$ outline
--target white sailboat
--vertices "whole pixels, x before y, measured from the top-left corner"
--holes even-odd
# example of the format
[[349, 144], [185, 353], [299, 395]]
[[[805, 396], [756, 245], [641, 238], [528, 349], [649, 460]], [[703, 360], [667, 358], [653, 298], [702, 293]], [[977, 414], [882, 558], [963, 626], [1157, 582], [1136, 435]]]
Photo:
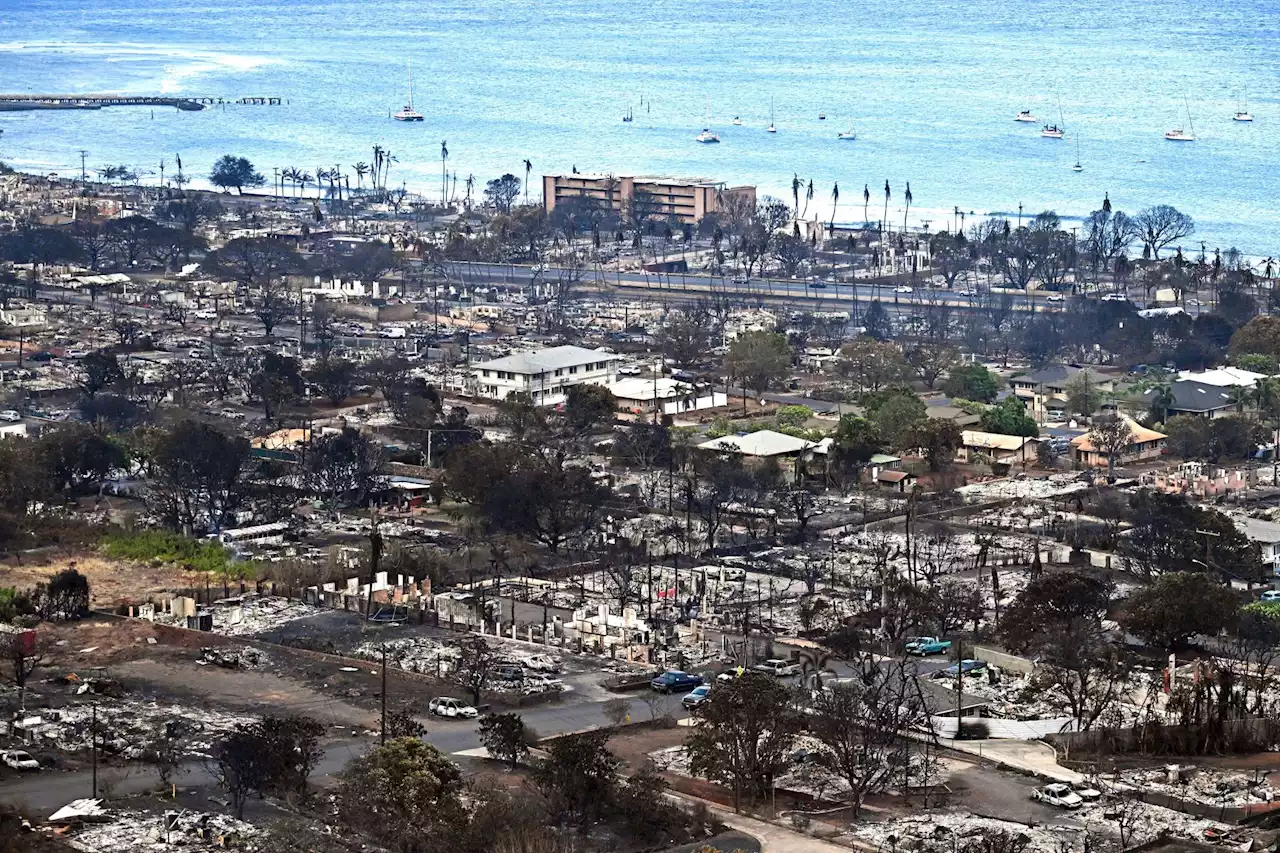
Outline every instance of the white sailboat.
[[425, 120], [425, 117], [414, 109], [413, 102], [413, 80], [411, 60], [410, 59], [408, 71], [409, 92], [408, 103], [398, 112], [393, 115], [394, 120], [405, 122], [421, 122]]
[[769, 133], [775, 133], [777, 132], [774, 119], [774, 103], [771, 97], [770, 122], [765, 131]]
[[857, 137], [854, 125], [851, 123], [846, 131], [840, 132], [837, 137], [839, 140], [848, 141], [855, 141]]
[[1164, 136], [1167, 141], [1188, 142], [1195, 141], [1194, 128], [1189, 110], [1189, 105], [1184, 96], [1184, 105], [1186, 108], [1188, 122], [1186, 128], [1177, 128], [1166, 132]]
[[1077, 156], [1075, 164], [1072, 167], [1072, 171], [1079, 172], [1083, 171], [1083, 167], [1080, 161], [1079, 134], [1077, 133], [1075, 138], [1077, 151]]
[[1240, 105], [1238, 103], [1238, 108], [1233, 118], [1234, 121], [1241, 122], [1252, 122], [1254, 117], [1248, 112], [1247, 96]]
[[1065, 135], [1065, 120], [1061, 105], [1060, 96], [1058, 102], [1060, 114], [1060, 123], [1052, 125], [1043, 125], [1041, 133], [1042, 137], [1057, 139], [1063, 139]]
[[1018, 112], [1014, 121], [1028, 123], [1035, 123], [1037, 120], [1030, 110], [1023, 110]]
[[710, 130], [709, 112], [709, 97], [707, 103], [705, 126], [702, 132], [695, 138], [697, 142], [705, 144], [720, 143], [720, 138]]

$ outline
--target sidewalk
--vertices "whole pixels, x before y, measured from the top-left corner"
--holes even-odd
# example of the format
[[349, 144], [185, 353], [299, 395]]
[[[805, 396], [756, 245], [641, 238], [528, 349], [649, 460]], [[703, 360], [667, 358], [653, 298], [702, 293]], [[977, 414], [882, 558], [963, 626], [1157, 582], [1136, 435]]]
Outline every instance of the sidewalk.
[[948, 748], [973, 755], [1042, 777], [1062, 782], [1083, 782], [1083, 775], [1058, 765], [1055, 751], [1048, 744], [1038, 741], [1006, 739], [954, 740], [939, 739], [939, 743]]
[[667, 792], [668, 797], [687, 804], [695, 803], [704, 805], [726, 826], [755, 838], [760, 842], [762, 853], [848, 853], [862, 849], [870, 853], [871, 849], [853, 844], [839, 844], [818, 839], [804, 833], [762, 820], [737, 813], [716, 803], [690, 795], [676, 792]]

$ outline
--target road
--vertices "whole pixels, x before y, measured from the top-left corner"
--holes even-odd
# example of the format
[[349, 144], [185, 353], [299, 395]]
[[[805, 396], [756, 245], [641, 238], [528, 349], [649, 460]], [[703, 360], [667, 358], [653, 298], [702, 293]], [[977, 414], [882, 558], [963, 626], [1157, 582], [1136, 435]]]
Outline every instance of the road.
[[[39, 816], [46, 816], [71, 800], [89, 796], [92, 790], [92, 770], [66, 772], [44, 771], [8, 779], [0, 784], [0, 803], [19, 804]], [[520, 713], [526, 724], [543, 738], [608, 725], [603, 709], [606, 700], [575, 702], [572, 692], [562, 702], [532, 707]], [[311, 775], [312, 783], [322, 786], [331, 784], [349, 761], [361, 755], [377, 742], [376, 736], [362, 739], [342, 738], [326, 742], [321, 757]], [[428, 729], [426, 740], [447, 756], [481, 747], [475, 721], [425, 718]], [[154, 770], [144, 765], [132, 764], [125, 767], [99, 767], [99, 793], [109, 790], [113, 796], [154, 790], [161, 784]], [[189, 762], [175, 775], [174, 782], [179, 788], [207, 787], [216, 784], [216, 779], [202, 762]], [[678, 718], [687, 716], [680, 704], [681, 694], [662, 696], [657, 714], [669, 713]], [[632, 718], [640, 720], [647, 719], [648, 709], [639, 696], [623, 695], [632, 700]]]

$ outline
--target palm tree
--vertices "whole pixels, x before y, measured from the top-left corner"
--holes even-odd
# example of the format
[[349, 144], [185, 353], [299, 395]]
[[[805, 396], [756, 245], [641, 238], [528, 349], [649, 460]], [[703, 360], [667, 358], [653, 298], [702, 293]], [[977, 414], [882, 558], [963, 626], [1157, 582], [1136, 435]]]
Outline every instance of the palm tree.
[[353, 165], [352, 168], [355, 172], [357, 177], [357, 187], [358, 189], [362, 188], [362, 183], [365, 175], [370, 173], [370, 166], [362, 161]]
[[381, 189], [385, 191], [388, 176], [392, 164], [398, 163], [398, 158], [388, 149], [383, 152], [382, 177]]
[[804, 213], [807, 214], [807, 209], [814, 196], [814, 185], [812, 179], [810, 179], [807, 185], [806, 191]]
[[802, 185], [802, 181], [798, 178], [798, 174], [793, 173], [793, 179], [791, 185], [793, 193], [793, 211], [799, 211], [799, 199], [800, 189]]
[[884, 190], [885, 196], [884, 212], [881, 223], [881, 231], [885, 230], [887, 226], [887, 209], [891, 194], [889, 181], [886, 178]]
[[310, 173], [301, 170], [296, 176], [297, 185], [300, 189], [300, 193], [305, 193], [305, 189], [308, 184], [312, 182], [312, 177]]
[[526, 176], [524, 187], [525, 204], [528, 203], [529, 179], [532, 167], [531, 161], [527, 157], [524, 161]]
[[1235, 405], [1238, 414], [1243, 414], [1245, 407], [1251, 400], [1253, 396], [1253, 392], [1243, 386], [1237, 385], [1228, 387], [1227, 402]]
[[905, 203], [903, 232], [906, 232], [909, 209], [913, 200], [909, 182], [906, 183], [905, 197]]
[[1153, 395], [1149, 410], [1154, 414], [1159, 412], [1159, 418], [1157, 422], [1162, 424], [1167, 421], [1170, 407], [1174, 405], [1175, 401], [1170, 383], [1165, 380], [1152, 387]]
[[833, 186], [832, 194], [833, 204], [829, 229], [830, 234], [834, 234], [834, 220], [836, 217], [836, 211], [838, 207], [839, 195], [838, 181]]
[[869, 221], [868, 218], [868, 211], [870, 195], [869, 189], [869, 185], [864, 184], [864, 228]]
[[446, 164], [448, 156], [447, 141], [442, 141], [441, 146], [442, 172], [442, 206], [447, 204], [447, 173]]
[[465, 204], [467, 210], [470, 210], [472, 202], [472, 197], [474, 186], [474, 176], [469, 173], [465, 181], [465, 191], [466, 189]]
[[384, 158], [385, 150], [381, 145], [375, 144], [372, 149], [373, 153], [373, 164], [371, 174], [371, 183], [375, 193], [380, 185], [381, 175], [384, 164]]

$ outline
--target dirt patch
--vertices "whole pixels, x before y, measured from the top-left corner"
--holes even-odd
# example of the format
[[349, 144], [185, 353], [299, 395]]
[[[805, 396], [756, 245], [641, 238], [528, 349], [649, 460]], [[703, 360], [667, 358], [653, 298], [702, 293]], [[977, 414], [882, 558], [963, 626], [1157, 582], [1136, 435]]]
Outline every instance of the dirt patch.
[[623, 727], [609, 740], [609, 749], [624, 762], [626, 767], [633, 771], [643, 765], [653, 751], [682, 744], [688, 732], [687, 728], [679, 727], [661, 728], [643, 725]]
[[48, 580], [51, 576], [71, 567], [87, 577], [90, 583], [91, 605], [95, 607], [113, 607], [121, 603], [144, 602], [152, 595], [188, 589], [197, 580], [192, 574], [172, 565], [152, 566], [123, 561], [109, 560], [92, 553], [65, 554], [45, 553], [9, 559], [0, 564], [0, 585], [23, 589]]

